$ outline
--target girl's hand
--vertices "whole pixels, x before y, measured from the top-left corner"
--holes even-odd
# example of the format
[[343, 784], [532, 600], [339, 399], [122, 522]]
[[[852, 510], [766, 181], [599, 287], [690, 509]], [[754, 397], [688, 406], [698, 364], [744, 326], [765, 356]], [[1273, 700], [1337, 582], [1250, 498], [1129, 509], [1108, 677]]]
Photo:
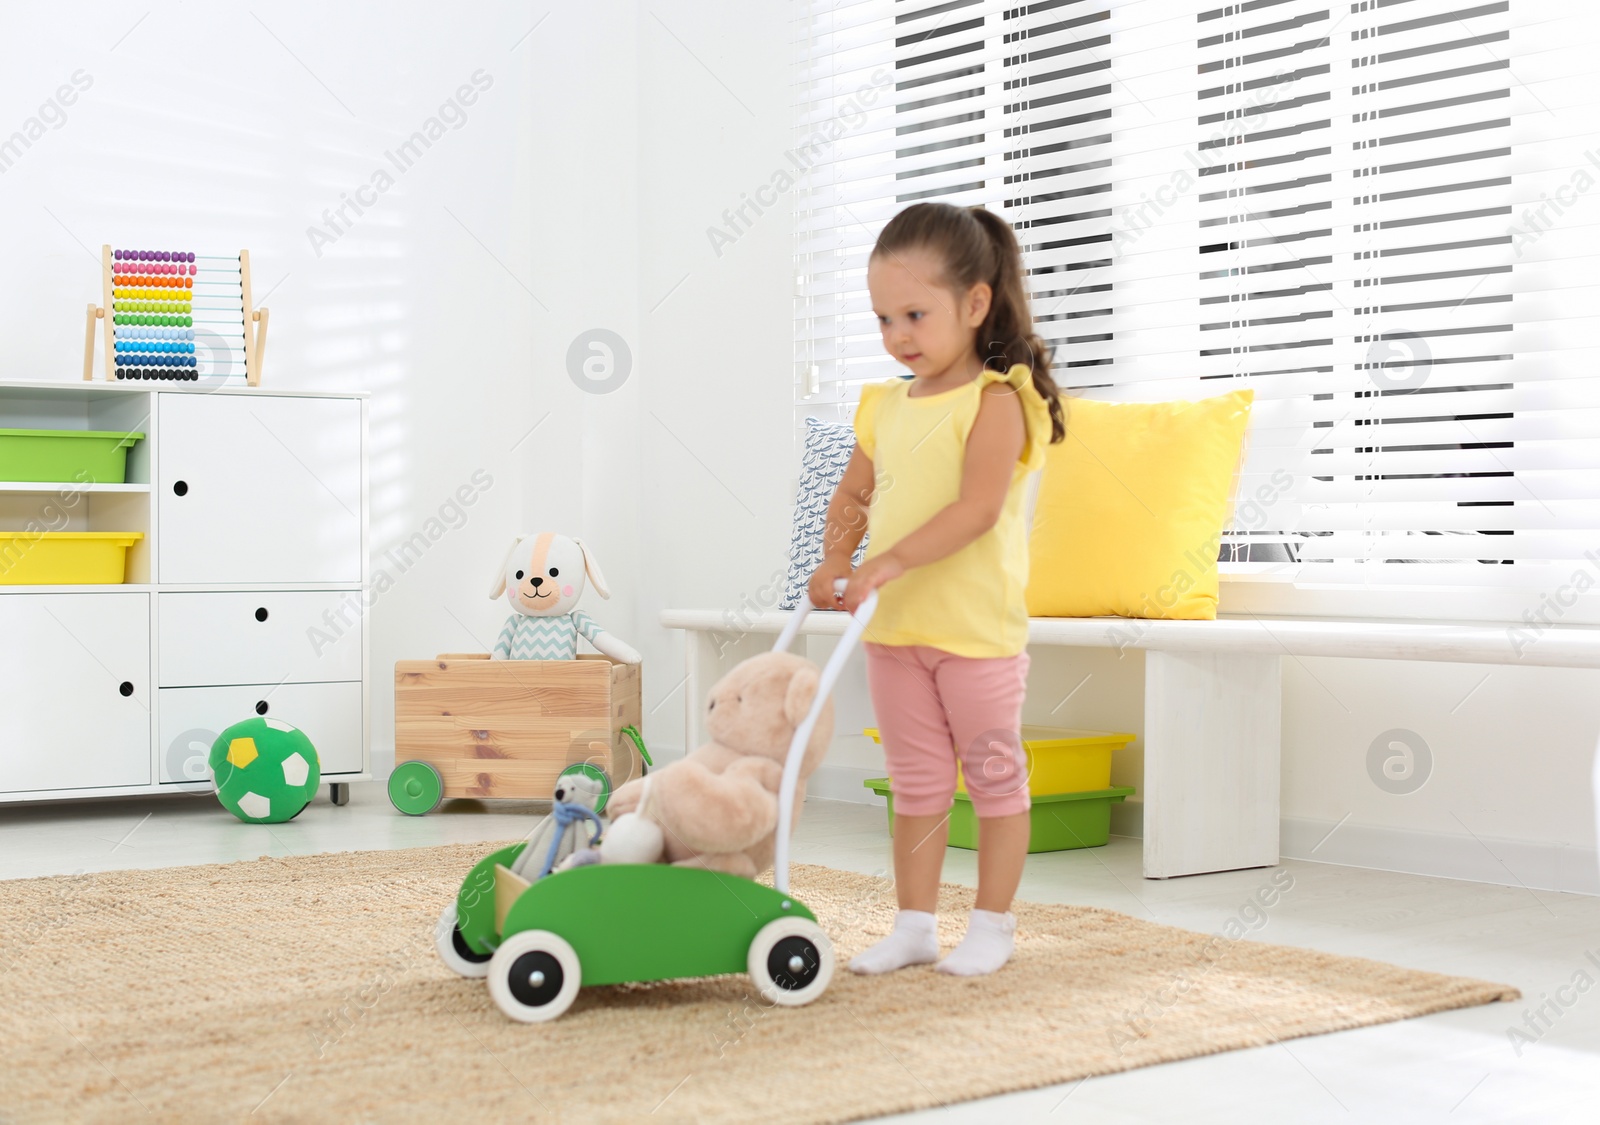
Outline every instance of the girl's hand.
[[868, 560], [850, 576], [848, 585], [842, 597], [842, 606], [847, 612], [854, 613], [870, 593], [905, 573], [905, 568], [891, 551]]
[[814, 607], [822, 609], [836, 609], [840, 607], [840, 603], [834, 592], [835, 582], [841, 579], [848, 580], [852, 573], [848, 557], [835, 559], [826, 558], [813, 574], [808, 584], [808, 597]]

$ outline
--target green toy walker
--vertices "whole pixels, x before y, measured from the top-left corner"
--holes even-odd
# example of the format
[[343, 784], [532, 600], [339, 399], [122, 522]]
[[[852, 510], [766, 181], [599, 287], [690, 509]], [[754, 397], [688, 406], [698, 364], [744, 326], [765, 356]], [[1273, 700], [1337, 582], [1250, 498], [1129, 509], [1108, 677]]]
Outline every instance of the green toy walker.
[[[793, 799], [805, 747], [846, 660], [861, 637], [878, 601], [874, 592], [846, 624], [841, 641], [824, 667], [815, 700], [791, 741], [780, 784], [773, 887], [721, 872], [662, 864], [601, 864], [577, 867], [528, 883], [509, 870], [526, 843], [502, 848], [477, 862], [435, 926], [435, 947], [446, 964], [462, 977], [486, 978], [493, 1001], [513, 1020], [531, 1023], [555, 1019], [571, 1006], [581, 986], [700, 977], [747, 972], [765, 1001], [780, 1006], [804, 1006], [825, 992], [835, 967], [832, 944], [807, 906], [789, 894], [789, 857]], [[788, 650], [811, 606], [804, 601], [787, 622], [773, 650]]]

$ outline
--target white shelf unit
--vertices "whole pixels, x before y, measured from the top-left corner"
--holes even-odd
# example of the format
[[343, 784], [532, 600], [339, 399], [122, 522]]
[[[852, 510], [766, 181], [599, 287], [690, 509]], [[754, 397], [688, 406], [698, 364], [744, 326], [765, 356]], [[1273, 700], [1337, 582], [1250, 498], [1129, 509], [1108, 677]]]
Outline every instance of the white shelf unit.
[[367, 403], [365, 395], [131, 383], [0, 383], [0, 428], [135, 430], [147, 435], [129, 451], [126, 484], [0, 482], [0, 530], [139, 531], [145, 536], [130, 552], [124, 585], [0, 585], [0, 803], [207, 791], [204, 758], [218, 731], [253, 714], [267, 714], [301, 727], [316, 746], [336, 803], [348, 799], [348, 782], [370, 777], [368, 634], [362, 610], [368, 563]]

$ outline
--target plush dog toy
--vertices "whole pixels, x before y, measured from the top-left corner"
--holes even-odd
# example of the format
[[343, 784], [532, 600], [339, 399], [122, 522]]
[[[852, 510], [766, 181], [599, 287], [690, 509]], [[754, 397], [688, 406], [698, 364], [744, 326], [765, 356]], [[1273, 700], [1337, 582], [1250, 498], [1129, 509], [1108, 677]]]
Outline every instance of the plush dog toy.
[[[712, 740], [677, 761], [619, 787], [606, 808], [614, 819], [599, 850], [602, 863], [666, 862], [714, 869], [753, 879], [773, 863], [782, 767], [796, 729], [807, 713], [819, 688], [820, 675], [814, 664], [791, 653], [769, 652], [742, 662], [712, 687], [706, 721]], [[797, 819], [806, 781], [821, 761], [832, 736], [833, 712], [831, 700], [823, 708], [804, 753], [793, 809]]]
[[602, 654], [623, 663], [638, 664], [642, 658], [636, 650], [610, 633], [587, 614], [575, 608], [585, 589], [585, 575], [602, 598], [610, 598], [604, 579], [590, 550], [579, 540], [548, 532], [517, 538], [497, 574], [489, 597], [493, 600], [505, 595], [516, 612], [508, 618], [491, 653], [494, 660], [572, 660], [577, 658], [577, 637], [581, 632]]
[[[604, 791], [600, 780], [581, 770], [569, 769], [560, 776], [553, 791], [554, 802], [551, 814], [538, 823], [527, 838], [527, 845], [510, 870], [530, 883], [548, 874], [575, 852], [596, 842], [604, 828], [604, 823], [597, 813], [596, 808]], [[585, 821], [593, 825], [593, 832], [586, 838], [584, 833]]]

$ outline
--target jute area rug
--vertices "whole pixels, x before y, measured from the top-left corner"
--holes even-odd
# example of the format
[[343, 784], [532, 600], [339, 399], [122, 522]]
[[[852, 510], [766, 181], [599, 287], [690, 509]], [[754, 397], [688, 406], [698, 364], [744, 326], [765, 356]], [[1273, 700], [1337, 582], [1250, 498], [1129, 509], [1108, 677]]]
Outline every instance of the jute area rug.
[[[38, 879], [0, 883], [0, 1121], [500, 1121], [549, 1120], [838, 1121], [927, 1107], [1167, 1061], [1518, 997], [1506, 986], [1163, 926], [1096, 908], [1018, 904], [1018, 956], [995, 977], [963, 981], [920, 968], [872, 979], [840, 971], [826, 994], [805, 1009], [768, 1009], [743, 977], [585, 990], [565, 1017], [547, 1025], [514, 1025], [493, 1006], [483, 982], [453, 977], [431, 951], [432, 922], [487, 845], [455, 845]], [[835, 940], [842, 960], [887, 932], [895, 904], [889, 881], [810, 866], [796, 868], [793, 886]], [[971, 892], [944, 888], [945, 947], [957, 940]]]

